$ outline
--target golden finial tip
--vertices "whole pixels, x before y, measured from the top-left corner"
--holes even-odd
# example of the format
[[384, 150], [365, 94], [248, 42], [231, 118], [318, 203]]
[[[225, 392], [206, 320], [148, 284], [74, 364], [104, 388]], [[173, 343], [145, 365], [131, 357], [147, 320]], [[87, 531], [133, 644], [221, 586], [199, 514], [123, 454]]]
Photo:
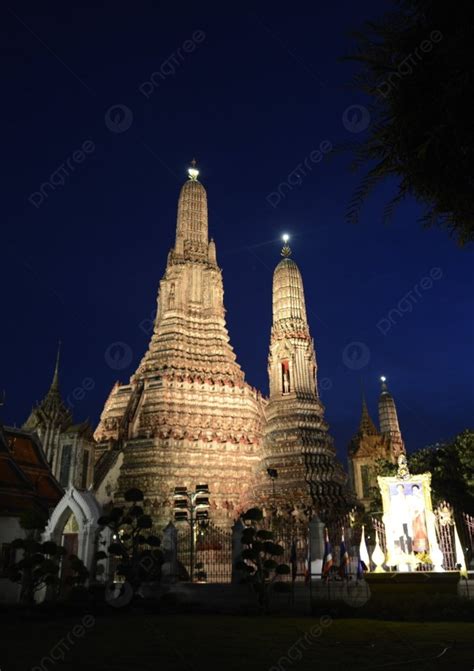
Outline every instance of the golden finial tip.
[[196, 181], [199, 174], [199, 170], [196, 167], [196, 160], [194, 157], [191, 162], [191, 167], [188, 168], [188, 174], [189, 178], [193, 181]]

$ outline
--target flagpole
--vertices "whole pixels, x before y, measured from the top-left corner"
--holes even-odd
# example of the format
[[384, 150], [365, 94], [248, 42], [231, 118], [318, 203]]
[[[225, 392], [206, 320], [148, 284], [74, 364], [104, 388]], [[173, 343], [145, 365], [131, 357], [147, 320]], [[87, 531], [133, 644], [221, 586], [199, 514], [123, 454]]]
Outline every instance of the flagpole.
[[308, 527], [309, 535], [308, 540], [308, 544], [309, 576], [309, 586], [310, 606], [310, 616], [312, 613], [312, 555], [311, 532], [311, 525]]
[[290, 558], [291, 572], [292, 589], [291, 590], [291, 607], [294, 608], [295, 594], [295, 585], [297, 569], [297, 559], [296, 540], [294, 536], [291, 542]]

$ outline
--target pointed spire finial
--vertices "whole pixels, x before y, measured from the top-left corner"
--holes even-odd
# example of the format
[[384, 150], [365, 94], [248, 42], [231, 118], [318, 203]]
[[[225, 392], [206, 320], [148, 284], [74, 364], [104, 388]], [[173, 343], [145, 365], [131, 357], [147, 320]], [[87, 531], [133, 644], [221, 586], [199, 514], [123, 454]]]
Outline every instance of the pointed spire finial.
[[59, 338], [58, 345], [56, 361], [51, 388], [54, 389], [59, 389], [59, 366], [60, 360], [61, 344], [62, 344], [60, 339]]
[[364, 391], [362, 391], [362, 412], [363, 414], [367, 413], [368, 415], [368, 409], [366, 401], [366, 399]]
[[380, 378], [382, 390], [382, 392], [385, 391], [387, 391], [387, 386], [386, 382], [387, 378], [386, 377], [382, 375]]
[[362, 410], [361, 417], [359, 425], [359, 432], [363, 434], [369, 435], [373, 435], [377, 434], [376, 428], [370, 416], [367, 405], [364, 391], [362, 388]]
[[197, 163], [195, 158], [193, 158], [191, 162], [191, 166], [188, 170], [188, 175], [191, 181], [196, 181], [199, 174], [199, 170], [195, 167]]
[[282, 239], [284, 243], [284, 245], [282, 249], [281, 254], [284, 258], [288, 258], [291, 254], [291, 249], [288, 244], [289, 238], [290, 236], [287, 234], [282, 234]]

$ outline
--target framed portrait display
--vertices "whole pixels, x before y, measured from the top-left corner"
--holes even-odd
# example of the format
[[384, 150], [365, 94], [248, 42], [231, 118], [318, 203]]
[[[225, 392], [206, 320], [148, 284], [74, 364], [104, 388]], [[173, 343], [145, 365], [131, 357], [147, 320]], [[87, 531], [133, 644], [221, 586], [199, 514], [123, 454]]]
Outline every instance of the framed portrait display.
[[402, 477], [378, 477], [378, 483], [382, 494], [383, 512], [383, 521], [385, 525], [387, 550], [386, 565], [398, 567], [398, 570], [413, 571], [418, 563], [433, 564], [432, 554], [439, 555], [439, 550], [436, 536], [435, 519], [432, 508], [431, 495], [431, 473], [412, 475], [407, 473]]

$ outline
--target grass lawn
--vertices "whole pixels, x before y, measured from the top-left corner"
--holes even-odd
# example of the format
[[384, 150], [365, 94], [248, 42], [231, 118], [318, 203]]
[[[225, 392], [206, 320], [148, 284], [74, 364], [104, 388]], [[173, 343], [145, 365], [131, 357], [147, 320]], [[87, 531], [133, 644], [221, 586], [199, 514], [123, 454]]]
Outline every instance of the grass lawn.
[[414, 623], [348, 619], [339, 621], [324, 617], [322, 627], [319, 618], [214, 616], [204, 615], [140, 615], [119, 613], [114, 617], [107, 615], [89, 619], [87, 628], [73, 630], [81, 622], [82, 616], [46, 621], [2, 617], [0, 671], [18, 670], [87, 669], [106, 671], [136, 670], [177, 671], [254, 671], [341, 669], [349, 671], [361, 669], [413, 669], [419, 671], [442, 669], [471, 671], [474, 667], [474, 625], [467, 623]]

